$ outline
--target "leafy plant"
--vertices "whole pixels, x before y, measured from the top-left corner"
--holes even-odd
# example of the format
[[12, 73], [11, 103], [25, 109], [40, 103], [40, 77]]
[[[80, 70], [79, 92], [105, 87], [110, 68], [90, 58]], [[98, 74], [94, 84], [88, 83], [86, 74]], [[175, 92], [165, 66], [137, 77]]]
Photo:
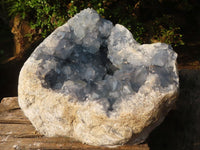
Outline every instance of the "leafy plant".
[[9, 15], [11, 16], [20, 15], [22, 19], [24, 19], [30, 21], [30, 24], [33, 29], [41, 30], [41, 34], [44, 38], [46, 36], [53, 30], [57, 27], [63, 24], [68, 18], [69, 17], [63, 14], [67, 14], [66, 13], [65, 5], [67, 4], [58, 0], [51, 1], [47, 0], [9, 0], [10, 7], [9, 8]]
[[[9, 8], [9, 15], [11, 16], [20, 15], [22, 19], [28, 20], [32, 28], [36, 29], [37, 33], [45, 37], [56, 28], [66, 22], [70, 18], [72, 17], [81, 10], [89, 7], [94, 9], [103, 17], [110, 20], [114, 23], [118, 23], [123, 25], [127, 28], [133, 33], [134, 37], [138, 42], [143, 43], [149, 41], [148, 39], [153, 39], [157, 41], [165, 42], [177, 46], [183, 44], [181, 31], [179, 26], [176, 25], [170, 15], [165, 15], [161, 16], [160, 13], [161, 9], [155, 9], [155, 7], [163, 7], [158, 0], [147, 1], [139, 0], [135, 0], [131, 1], [127, 0], [122, 1], [118, 0], [98, 0], [100, 1], [92, 0], [87, 1], [85, 0], [68, 0], [64, 1], [56, 0], [7, 0]], [[26, 35], [29, 36], [31, 39], [31, 35]], [[153, 28], [149, 28], [150, 25]]]
[[163, 15], [162, 17], [158, 18], [157, 17], [153, 23], [152, 30], [153, 35], [152, 36], [152, 40], [154, 40], [167, 43], [172, 45], [175, 46], [184, 45], [183, 39], [182, 41], [183, 35], [181, 33], [181, 28], [177, 26], [174, 22], [174, 18], [172, 16], [168, 15]]

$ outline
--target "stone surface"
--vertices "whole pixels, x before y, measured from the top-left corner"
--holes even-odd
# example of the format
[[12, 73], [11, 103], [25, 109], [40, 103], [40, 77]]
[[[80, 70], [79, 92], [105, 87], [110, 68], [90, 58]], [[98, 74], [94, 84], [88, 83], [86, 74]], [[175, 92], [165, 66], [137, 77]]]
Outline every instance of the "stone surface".
[[73, 17], [65, 24], [58, 28], [39, 45], [25, 63], [20, 73], [18, 87], [19, 105], [37, 130], [41, 133], [47, 136], [65, 136], [72, 137], [84, 143], [95, 145], [110, 146], [123, 144], [127, 142], [135, 144], [143, 142], [154, 128], [160, 124], [174, 103], [178, 93], [179, 81], [176, 65], [176, 61], [177, 55], [169, 45], [163, 43], [147, 44], [141, 45], [135, 41], [131, 33], [124, 27], [118, 24], [114, 26], [110, 21], [103, 19], [93, 9], [85, 9]]
[[[16, 97], [5, 97], [7, 98], [3, 98], [0, 104], [0, 149], [3, 150], [40, 150], [38, 149], [47, 150], [61, 150], [59, 149], [66, 150], [110, 150], [110, 148], [93, 146], [88, 145], [80, 143], [80, 142], [72, 138], [62, 137], [46, 137], [38, 133], [35, 129], [31, 124], [27, 117], [25, 117], [23, 113], [18, 104], [18, 98]], [[149, 150], [148, 144], [144, 143], [143, 144], [137, 145], [125, 145], [118, 147], [112, 148], [112, 150]]]

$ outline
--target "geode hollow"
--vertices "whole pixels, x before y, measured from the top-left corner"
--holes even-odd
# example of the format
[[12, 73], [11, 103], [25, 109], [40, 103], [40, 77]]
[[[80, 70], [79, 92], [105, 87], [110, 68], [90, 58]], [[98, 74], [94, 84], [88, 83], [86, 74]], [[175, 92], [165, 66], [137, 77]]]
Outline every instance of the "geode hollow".
[[174, 103], [178, 93], [179, 81], [176, 65], [177, 54], [173, 51], [172, 47], [164, 43], [146, 44], [141, 45], [135, 41], [132, 35], [124, 26], [117, 24], [114, 27], [111, 22], [100, 17], [96, 11], [88, 8], [82, 11], [69, 20], [66, 24], [58, 28], [39, 45], [25, 63], [20, 72], [18, 88], [18, 99], [20, 107], [36, 129], [41, 133], [47, 136], [65, 136], [74, 138], [84, 143], [92, 145], [101, 145], [105, 146], [120, 145], [129, 142], [135, 144], [143, 142], [154, 128], [160, 124]]

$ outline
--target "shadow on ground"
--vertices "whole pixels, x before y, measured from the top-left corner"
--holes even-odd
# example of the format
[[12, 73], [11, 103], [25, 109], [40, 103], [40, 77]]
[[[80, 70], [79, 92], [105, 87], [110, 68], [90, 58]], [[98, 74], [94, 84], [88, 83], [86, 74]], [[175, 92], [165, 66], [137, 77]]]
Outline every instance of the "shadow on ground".
[[176, 108], [169, 113], [163, 123], [152, 132], [149, 137], [148, 141], [149, 147], [150, 145], [151, 150], [200, 150], [200, 94], [200, 70], [191, 70], [187, 69], [189, 70], [182, 70], [179, 72], [180, 78], [180, 94], [176, 104]]

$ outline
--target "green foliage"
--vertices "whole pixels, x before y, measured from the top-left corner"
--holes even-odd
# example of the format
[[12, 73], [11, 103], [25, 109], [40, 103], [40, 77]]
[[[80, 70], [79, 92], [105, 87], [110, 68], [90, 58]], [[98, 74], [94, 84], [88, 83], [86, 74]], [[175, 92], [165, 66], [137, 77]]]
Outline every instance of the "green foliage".
[[68, 11], [67, 12], [69, 17], [73, 17], [78, 11], [77, 8], [78, 7], [74, 5], [74, 1], [72, 0], [71, 0]]
[[[9, 5], [9, 15], [14, 16], [17, 14], [21, 16], [21, 18], [29, 21], [32, 28], [36, 29], [36, 31], [44, 37], [45, 37], [56, 28], [66, 22], [70, 18], [72, 17], [81, 10], [89, 7], [94, 9], [103, 17], [110, 20], [115, 24], [118, 23], [123, 25], [127, 28], [133, 33], [134, 37], [137, 41], [141, 43], [153, 41], [154, 38], [157, 41], [165, 42], [177, 46], [183, 44], [181, 31], [179, 26], [176, 25], [174, 20], [171, 20], [170, 15], [162, 16], [161, 15], [160, 9], [155, 8], [155, 6], [159, 8], [159, 7], [164, 8], [161, 4], [160, 0], [145, 1], [141, 0], [131, 0], [133, 1], [126, 0], [122, 1], [118, 0], [88, 0], [90, 1], [82, 0], [67, 0], [63, 1], [59, 0], [7, 0]], [[31, 35], [27, 35], [27, 37], [32, 37]]]
[[143, 24], [142, 23], [138, 23], [137, 22], [136, 27], [133, 32], [133, 35], [136, 41], [138, 41], [140, 43], [144, 43], [145, 38], [144, 40], [145, 36], [145, 28]]
[[69, 19], [68, 16], [64, 15], [66, 14], [65, 4], [66, 6], [66, 4], [58, 0], [50, 0], [52, 1], [46, 0], [8, 0], [9, 5], [10, 3], [9, 11], [9, 15], [11, 16], [20, 15], [22, 19], [28, 20], [29, 21], [32, 28], [36, 29], [41, 32], [40, 34], [44, 37], [45, 37], [53, 30], [57, 27], [61, 25], [68, 19]]
[[174, 46], [184, 45], [183, 39], [182, 41], [183, 35], [181, 33], [181, 28], [177, 26], [173, 23], [175, 22], [173, 17], [168, 15], [163, 15], [162, 17], [158, 18], [155, 19], [153, 23], [152, 30], [153, 31], [151, 31], [153, 35], [152, 34], [152, 39], [158, 41], [164, 42], [170, 44]]
[[162, 28], [161, 31], [161, 37], [158, 37], [158, 39], [162, 42], [168, 43], [175, 46], [182, 45], [184, 45], [184, 43], [182, 39], [182, 37], [183, 35], [178, 33], [178, 32], [180, 29], [180, 27], [176, 27], [174, 28], [170, 27], [169, 29]]

